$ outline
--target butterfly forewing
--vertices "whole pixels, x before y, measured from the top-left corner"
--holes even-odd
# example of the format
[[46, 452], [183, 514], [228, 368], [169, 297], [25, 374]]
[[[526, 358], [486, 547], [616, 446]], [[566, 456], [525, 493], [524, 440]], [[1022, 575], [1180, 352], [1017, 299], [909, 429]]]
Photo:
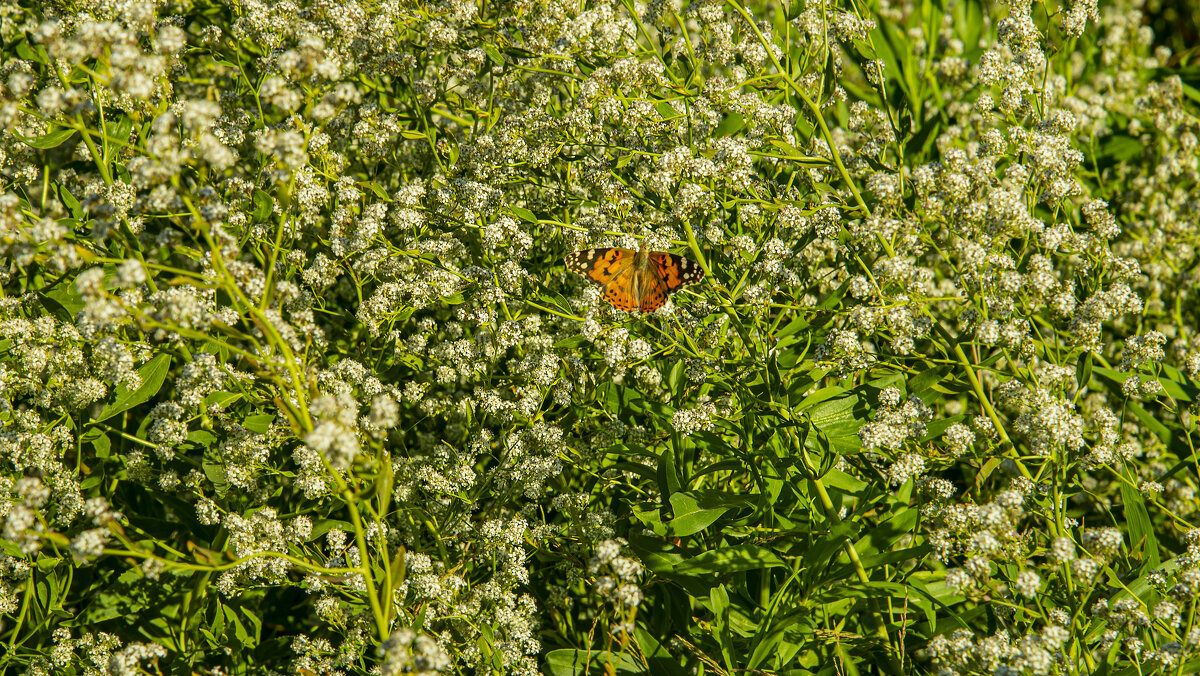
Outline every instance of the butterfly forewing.
[[664, 252], [649, 252], [650, 263], [660, 278], [668, 294], [674, 293], [684, 286], [696, 283], [702, 280], [704, 276], [704, 271], [700, 266], [686, 257]]
[[566, 257], [565, 262], [567, 269], [587, 277], [593, 281], [602, 285], [607, 284], [632, 265], [635, 257], [635, 252], [620, 248], [596, 248], [572, 253]]

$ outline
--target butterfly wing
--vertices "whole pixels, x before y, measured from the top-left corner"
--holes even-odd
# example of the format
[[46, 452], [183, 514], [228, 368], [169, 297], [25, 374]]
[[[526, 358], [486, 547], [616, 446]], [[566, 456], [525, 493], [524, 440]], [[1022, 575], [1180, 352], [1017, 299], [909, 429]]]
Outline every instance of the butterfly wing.
[[704, 275], [703, 270], [688, 258], [664, 252], [647, 252], [648, 257], [643, 265], [636, 265], [637, 252], [622, 248], [599, 248], [574, 252], [566, 257], [565, 262], [567, 269], [582, 275], [601, 286], [606, 300], [615, 307], [624, 311], [650, 313], [663, 306], [669, 296], [684, 286], [700, 281]]
[[622, 270], [619, 274], [603, 286], [604, 298], [616, 308], [629, 312], [638, 311], [641, 303], [641, 294], [639, 290], [640, 279], [645, 272], [631, 265]]
[[632, 267], [635, 259], [635, 252], [621, 248], [596, 248], [571, 253], [564, 260], [566, 268], [571, 271], [584, 276], [597, 284], [606, 285], [627, 269]]
[[637, 254], [629, 249], [619, 248], [597, 248], [570, 253], [566, 258], [565, 263], [567, 269], [582, 275], [601, 286], [605, 299], [617, 308], [627, 311], [634, 311], [638, 309], [638, 301], [635, 292], [636, 269], [634, 265]]
[[637, 300], [637, 309], [644, 313], [653, 313], [665, 303], [670, 294], [661, 276], [653, 265], [648, 265], [640, 269], [635, 270], [635, 278], [634, 295]]
[[702, 268], [696, 263], [688, 258], [671, 253], [654, 251], [649, 253], [649, 265], [656, 273], [667, 295], [675, 293], [685, 286], [696, 283], [702, 280], [705, 274]]

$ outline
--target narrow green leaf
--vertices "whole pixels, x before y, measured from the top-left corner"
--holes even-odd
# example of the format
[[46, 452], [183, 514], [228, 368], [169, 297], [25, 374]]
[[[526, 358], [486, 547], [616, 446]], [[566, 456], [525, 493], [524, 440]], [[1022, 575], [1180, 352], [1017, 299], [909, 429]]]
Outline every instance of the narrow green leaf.
[[773, 138], [770, 143], [783, 151], [785, 155], [797, 158], [805, 157], [794, 145], [781, 139]]
[[1135, 487], [1122, 481], [1120, 488], [1122, 502], [1131, 540], [1128, 544], [1131, 552], [1143, 552], [1143, 567], [1156, 567], [1160, 562], [1159, 547], [1152, 523], [1142, 493]]
[[55, 148], [67, 141], [72, 136], [76, 133], [74, 129], [64, 129], [55, 130], [41, 136], [32, 138], [24, 137], [19, 134], [15, 134], [19, 138], [27, 145], [33, 148], [43, 150]]
[[986, 461], [980, 468], [975, 480], [976, 487], [980, 487], [985, 480], [989, 477], [994, 470], [1000, 466], [1001, 462], [1000, 458], [993, 457]]
[[1090, 351], [1083, 353], [1082, 358], [1077, 361], [1076, 370], [1076, 382], [1079, 388], [1087, 387], [1091, 380], [1093, 369], [1093, 356]]
[[83, 218], [83, 214], [81, 206], [79, 202], [65, 186], [58, 186], [58, 193], [61, 200], [68, 209], [74, 219], [78, 220]]
[[676, 573], [687, 575], [714, 573], [726, 574], [733, 572], [781, 567], [786, 565], [778, 554], [761, 546], [745, 544], [710, 550], [676, 565]]
[[842, 395], [846, 394], [847, 390], [839, 386], [831, 386], [821, 388], [808, 395], [793, 408], [798, 412], [812, 409], [821, 403]]
[[730, 601], [728, 592], [724, 585], [718, 585], [711, 588], [709, 594], [709, 603], [710, 609], [713, 614], [712, 634], [721, 647], [721, 653], [728, 673], [734, 672], [734, 650], [730, 625]]
[[204, 398], [204, 403], [209, 406], [217, 406], [225, 408], [242, 398], [243, 394], [220, 391], [211, 393]]
[[227, 624], [226, 609], [223, 605], [218, 602], [213, 613], [214, 618], [210, 626], [213, 637], [223, 638]]
[[583, 335], [576, 335], [574, 336], [570, 336], [559, 341], [554, 344], [554, 349], [575, 350], [591, 343]]

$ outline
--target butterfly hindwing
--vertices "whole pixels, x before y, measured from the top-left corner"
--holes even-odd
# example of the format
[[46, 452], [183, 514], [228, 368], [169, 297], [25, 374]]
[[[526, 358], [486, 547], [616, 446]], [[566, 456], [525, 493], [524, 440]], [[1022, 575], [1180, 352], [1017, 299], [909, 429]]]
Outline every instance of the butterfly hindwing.
[[638, 289], [639, 310], [644, 313], [650, 313], [655, 311], [664, 304], [669, 296], [669, 292], [660, 274], [651, 266], [647, 266], [637, 271], [638, 277]]
[[634, 266], [628, 266], [602, 286], [605, 299], [611, 304], [619, 309], [629, 312], [637, 311], [639, 307], [639, 300], [635, 282], [639, 272]]

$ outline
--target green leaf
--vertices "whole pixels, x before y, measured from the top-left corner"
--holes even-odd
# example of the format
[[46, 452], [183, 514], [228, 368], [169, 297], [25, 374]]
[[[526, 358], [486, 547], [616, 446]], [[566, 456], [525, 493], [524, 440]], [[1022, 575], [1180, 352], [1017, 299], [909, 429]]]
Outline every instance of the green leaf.
[[391, 202], [392, 198], [383, 187], [374, 181], [367, 181], [362, 184], [372, 191], [377, 196], [385, 202]]
[[681, 490], [680, 478], [678, 472], [675, 462], [674, 454], [670, 448], [665, 448], [661, 453], [659, 457], [659, 462], [657, 466], [656, 481], [660, 492], [665, 495], [672, 495]]
[[118, 386], [114, 402], [103, 409], [100, 413], [92, 422], [100, 422], [148, 401], [152, 397], [159, 391], [170, 369], [171, 357], [166, 354], [159, 354], [142, 366], [138, 371], [142, 381], [137, 390], [131, 392], [123, 386]]
[[536, 216], [532, 211], [516, 206], [511, 206], [510, 209], [514, 215], [532, 224], [537, 224], [538, 220]]
[[729, 136], [734, 134], [745, 127], [745, 121], [742, 115], [738, 113], [731, 113], [722, 120], [712, 134], [717, 137], [724, 136]]
[[83, 218], [83, 212], [79, 202], [66, 187], [60, 185], [58, 188], [58, 193], [61, 200], [68, 209], [74, 219], [78, 220]]
[[1157, 567], [1160, 562], [1159, 547], [1152, 523], [1142, 494], [1136, 487], [1122, 481], [1120, 489], [1126, 521], [1129, 527], [1130, 540], [1130, 552], [1143, 552], [1143, 569], [1150, 567]]
[[1082, 355], [1082, 359], [1078, 359], [1076, 367], [1076, 382], [1079, 388], [1083, 388], [1087, 387], [1091, 380], [1094, 365], [1092, 352], [1088, 351]]
[[1158, 365], [1160, 373], [1158, 381], [1167, 395], [1176, 400], [1191, 402], [1196, 401], [1200, 392], [1192, 380], [1173, 367], [1163, 364]]
[[[48, 310], [57, 315], [61, 313], [66, 315], [59, 318], [68, 323], [74, 323], [76, 314], [83, 309], [86, 304], [82, 297], [78, 292], [73, 282], [69, 282], [64, 280], [40, 296], [42, 303]], [[58, 307], [53, 309], [47, 302], [46, 298]]]
[[853, 476], [837, 469], [832, 469], [822, 479], [828, 487], [837, 489], [844, 492], [853, 494], [865, 490], [868, 484]]
[[263, 434], [267, 432], [276, 416], [272, 414], [260, 414], [246, 417], [243, 422], [243, 426], [248, 430], [259, 434]]
[[573, 350], [589, 344], [591, 343], [582, 335], [575, 335], [560, 340], [554, 344], [554, 349], [562, 349]]
[[1102, 169], [1127, 162], [1137, 157], [1146, 151], [1141, 139], [1122, 133], [1104, 136], [1098, 144], [1095, 160], [1097, 166]]
[[634, 630], [637, 643], [649, 666], [648, 673], [657, 674], [662, 674], [666, 676], [684, 676], [685, 672], [668, 650], [661, 644], [660, 639], [642, 627], [642, 623], [636, 623]]
[[253, 201], [255, 208], [251, 215], [254, 222], [264, 222], [269, 219], [273, 211], [274, 205], [274, 201], [270, 195], [259, 189], [253, 190]]
[[925, 392], [945, 378], [954, 368], [950, 366], [942, 366], [923, 370], [908, 381], [908, 393], [911, 395], [920, 395]]
[[350, 532], [354, 532], [354, 526], [350, 522], [330, 519], [322, 519], [315, 523], [307, 541], [312, 542], [317, 540], [333, 529], [338, 529]]
[[671, 494], [669, 500], [673, 509], [675, 516], [667, 525], [668, 533], [677, 537], [689, 536], [704, 530], [727, 512], [730, 507], [702, 507], [697, 497], [685, 492]]
[[502, 66], [506, 63], [502, 54], [492, 45], [484, 43], [481, 48], [493, 63], [498, 66]]
[[245, 626], [242, 622], [234, 608], [224, 607], [225, 616], [234, 629], [234, 636], [239, 644], [246, 644], [249, 634]]
[[757, 545], [743, 544], [708, 551], [678, 564], [675, 569], [678, 574], [685, 575], [710, 574], [724, 574], [741, 571], [758, 570], [766, 568], [785, 567], [783, 559], [773, 551]]
[[837, 423], [857, 420], [853, 414], [853, 409], [859, 399], [855, 396], [849, 396], [824, 402], [812, 407], [809, 413], [810, 418], [815, 426], [822, 429], [832, 426]]
[[218, 406], [222, 408], [226, 408], [243, 397], [241, 393], [235, 393], [220, 391], [210, 393], [204, 398], [204, 403], [209, 406]]
[[80, 439], [81, 443], [89, 443], [94, 447], [95, 457], [100, 458], [105, 458], [109, 456], [111, 451], [111, 442], [106, 432], [97, 428], [95, 428], [85, 433]]
[[733, 659], [734, 650], [730, 622], [730, 601], [728, 592], [724, 585], [718, 585], [711, 588], [709, 594], [709, 603], [714, 619], [712, 629], [713, 635], [721, 647], [721, 652], [728, 672], [734, 672]]
[[73, 129], [64, 129], [54, 130], [42, 136], [30, 138], [18, 134], [14, 134], [19, 138], [27, 145], [33, 148], [43, 150], [55, 148], [62, 144], [77, 132]]
[[37, 61], [41, 62], [34, 51], [24, 39], [20, 39], [15, 46], [15, 52], [18, 57], [24, 60], [31, 61]]
[[240, 608], [247, 622], [253, 629], [253, 635], [256, 640], [260, 637], [263, 619], [257, 611], [257, 607], [246, 607], [244, 606]]
[[214, 618], [211, 624], [211, 631], [214, 637], [223, 639], [227, 623], [227, 613], [230, 610], [218, 602], [214, 614]]
[[770, 143], [783, 151], [785, 155], [798, 158], [803, 157], [803, 154], [793, 145], [781, 139], [772, 138]]
[[203, 429], [197, 429], [195, 430], [190, 430], [187, 436], [187, 440], [192, 443], [203, 448], [212, 448], [219, 439], [213, 434]]
[[[845, 399], [851, 399], [849, 406], [853, 406], [853, 397], [838, 399], [833, 398], [847, 394], [847, 389], [837, 386], [831, 386], [818, 389], [807, 396], [793, 407], [796, 411], [809, 411], [809, 416], [823, 416], [833, 413], [836, 417], [836, 412], [846, 408]], [[822, 403], [834, 399], [834, 403], [822, 405]]]
[[975, 484], [977, 488], [981, 486], [992, 473], [997, 468], [1002, 464], [1000, 458], [993, 457], [984, 462], [977, 474], [975, 480]]
[[617, 673], [642, 674], [646, 672], [629, 653], [619, 653], [573, 649], [558, 649], [546, 654], [545, 665], [552, 676], [571, 676], [598, 675], [606, 673], [605, 665], [611, 665]]

